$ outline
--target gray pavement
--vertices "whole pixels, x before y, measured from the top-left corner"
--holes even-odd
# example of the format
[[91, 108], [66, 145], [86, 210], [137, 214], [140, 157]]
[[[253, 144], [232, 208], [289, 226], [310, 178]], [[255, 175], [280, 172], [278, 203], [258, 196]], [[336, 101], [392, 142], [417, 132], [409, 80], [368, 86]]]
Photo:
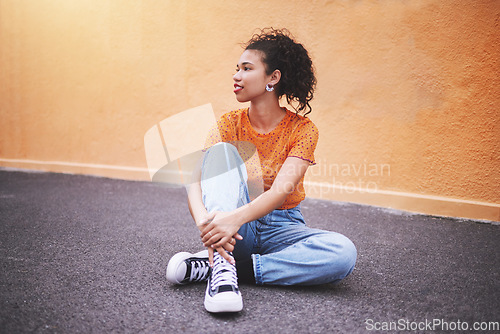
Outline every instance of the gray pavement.
[[[398, 325], [398, 331], [420, 327], [416, 332], [431, 332], [429, 322], [446, 321], [449, 329], [467, 324], [471, 330], [474, 322], [500, 322], [500, 225], [469, 220], [433, 217], [367, 206], [308, 199], [303, 204], [303, 212], [310, 226], [340, 232], [351, 238], [358, 248], [358, 261], [354, 272], [342, 284], [311, 287], [282, 287], [241, 285], [245, 309], [239, 314], [210, 315], [203, 308], [204, 284], [173, 286], [164, 279], [164, 270], [170, 256], [181, 250], [196, 252], [201, 249], [197, 231], [188, 213], [185, 190], [152, 183], [50, 173], [32, 173], [2, 169], [0, 173], [0, 333], [359, 333], [372, 329]], [[438, 333], [447, 327], [433, 327]]]

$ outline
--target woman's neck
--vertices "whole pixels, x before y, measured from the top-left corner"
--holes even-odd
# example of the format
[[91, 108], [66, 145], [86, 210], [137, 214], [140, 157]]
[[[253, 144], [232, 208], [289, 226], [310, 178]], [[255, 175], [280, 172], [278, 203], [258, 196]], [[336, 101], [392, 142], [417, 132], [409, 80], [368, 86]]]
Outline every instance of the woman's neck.
[[270, 132], [276, 128], [279, 124], [286, 114], [285, 109], [280, 107], [278, 99], [272, 99], [261, 103], [253, 101], [250, 103], [249, 114], [249, 119], [252, 126], [257, 132], [265, 134]]

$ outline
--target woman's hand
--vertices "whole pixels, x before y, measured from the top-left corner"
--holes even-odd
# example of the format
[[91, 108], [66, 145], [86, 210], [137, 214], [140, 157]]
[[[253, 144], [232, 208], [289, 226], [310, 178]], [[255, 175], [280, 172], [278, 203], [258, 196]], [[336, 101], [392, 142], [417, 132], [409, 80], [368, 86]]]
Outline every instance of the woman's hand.
[[225, 259], [230, 263], [233, 265], [236, 265], [235, 260], [234, 258], [229, 255], [224, 247], [220, 247], [215, 249], [211, 247], [208, 247], [209, 261], [210, 266], [213, 267], [214, 264], [213, 259], [214, 252], [215, 250]]
[[209, 259], [211, 264], [213, 264], [213, 250], [216, 249], [220, 255], [228, 261], [234, 264], [234, 259], [226, 252], [233, 252], [236, 239], [240, 240], [244, 239], [237, 232], [241, 226], [235, 216], [235, 215], [230, 212], [224, 212], [216, 211], [207, 214], [198, 224], [202, 234], [200, 236], [205, 247], [208, 247], [209, 251]]
[[224, 212], [216, 211], [206, 215], [204, 220], [200, 222], [204, 226], [201, 230], [201, 237], [205, 247], [218, 248], [231, 241], [232, 237], [236, 236], [238, 231], [241, 226], [237, 221], [235, 215], [230, 212]]

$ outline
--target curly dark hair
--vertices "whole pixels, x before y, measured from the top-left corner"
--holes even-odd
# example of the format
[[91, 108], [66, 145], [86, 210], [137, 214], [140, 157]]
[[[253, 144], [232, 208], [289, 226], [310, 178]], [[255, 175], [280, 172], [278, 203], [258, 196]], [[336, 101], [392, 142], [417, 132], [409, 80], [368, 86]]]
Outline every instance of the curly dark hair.
[[244, 44], [245, 50], [257, 50], [263, 52], [263, 61], [266, 66], [266, 72], [269, 76], [274, 70], [278, 69], [281, 73], [281, 78], [279, 82], [275, 87], [276, 93], [279, 98], [285, 95], [288, 103], [293, 106], [290, 102], [294, 101], [298, 101], [298, 106], [294, 108], [298, 114], [304, 112], [304, 116], [310, 113], [312, 109], [309, 103], [313, 97], [314, 90], [316, 86], [316, 80], [311, 59], [307, 51], [302, 44], [295, 42], [293, 37], [287, 29], [283, 29], [265, 28], [260, 30], [260, 33], [253, 35], [250, 41]]

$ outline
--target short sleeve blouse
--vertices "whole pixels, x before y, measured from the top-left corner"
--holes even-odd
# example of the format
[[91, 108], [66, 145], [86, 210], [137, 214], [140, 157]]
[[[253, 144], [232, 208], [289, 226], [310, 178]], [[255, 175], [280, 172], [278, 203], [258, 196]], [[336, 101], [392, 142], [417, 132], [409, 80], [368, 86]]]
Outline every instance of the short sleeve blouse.
[[[206, 147], [210, 147], [218, 142], [250, 142], [255, 146], [260, 163], [252, 163], [253, 159], [245, 159], [250, 182], [261, 179], [263, 183], [263, 191], [269, 190], [282, 165], [288, 157], [295, 157], [307, 161], [312, 165], [316, 164], [314, 154], [319, 136], [318, 130], [312, 121], [287, 109], [285, 116], [278, 126], [269, 133], [261, 134], [254, 130], [248, 117], [248, 107], [224, 114], [217, 122], [217, 126], [209, 135], [206, 142]], [[277, 209], [287, 209], [295, 207], [305, 198], [305, 194], [302, 177], [292, 193], [288, 195], [284, 203]]]

